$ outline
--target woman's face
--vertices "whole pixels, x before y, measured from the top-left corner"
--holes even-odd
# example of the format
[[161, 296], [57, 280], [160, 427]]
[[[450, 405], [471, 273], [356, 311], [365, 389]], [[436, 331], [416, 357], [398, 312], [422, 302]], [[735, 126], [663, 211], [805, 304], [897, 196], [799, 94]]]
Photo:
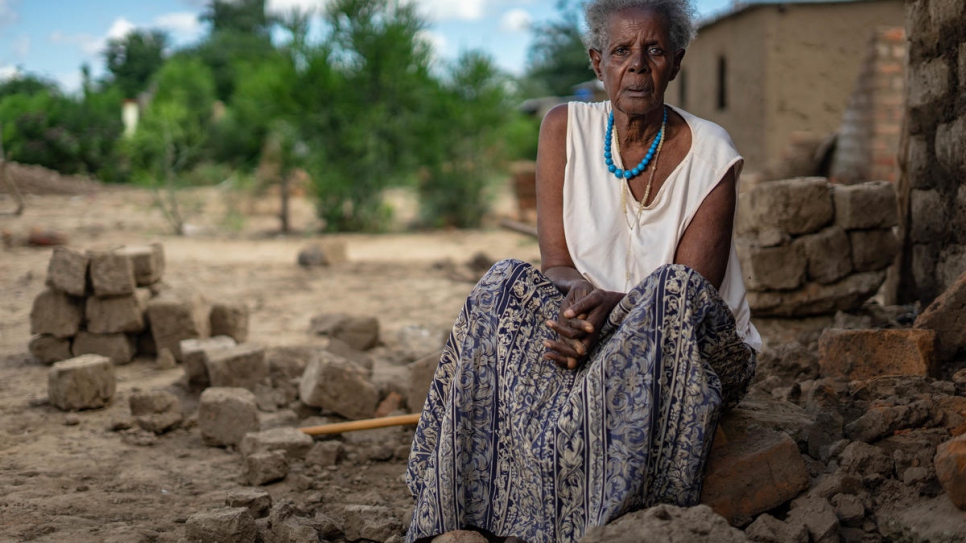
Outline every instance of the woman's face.
[[608, 39], [602, 51], [591, 49], [590, 54], [594, 70], [602, 82], [614, 108], [630, 116], [642, 115], [653, 111], [663, 105], [666, 86], [678, 73], [685, 50], [672, 51], [666, 17], [648, 8], [627, 8], [611, 14], [607, 23]]

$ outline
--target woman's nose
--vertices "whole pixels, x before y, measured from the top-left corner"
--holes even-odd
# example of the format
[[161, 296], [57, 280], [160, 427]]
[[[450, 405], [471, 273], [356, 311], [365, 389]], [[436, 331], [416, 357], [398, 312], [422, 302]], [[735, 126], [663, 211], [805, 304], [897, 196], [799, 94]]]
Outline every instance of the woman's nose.
[[649, 67], [644, 50], [639, 50], [631, 54], [630, 63], [630, 69], [632, 72], [639, 73], [646, 71]]

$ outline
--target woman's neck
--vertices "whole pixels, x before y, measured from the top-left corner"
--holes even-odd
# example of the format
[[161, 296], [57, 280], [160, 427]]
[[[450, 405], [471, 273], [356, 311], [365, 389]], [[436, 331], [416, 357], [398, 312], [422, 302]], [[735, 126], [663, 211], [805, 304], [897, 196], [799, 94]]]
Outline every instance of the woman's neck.
[[614, 110], [614, 123], [620, 142], [621, 148], [627, 149], [633, 146], [649, 145], [661, 129], [665, 106], [662, 104], [653, 110], [641, 115], [630, 116], [620, 111]]

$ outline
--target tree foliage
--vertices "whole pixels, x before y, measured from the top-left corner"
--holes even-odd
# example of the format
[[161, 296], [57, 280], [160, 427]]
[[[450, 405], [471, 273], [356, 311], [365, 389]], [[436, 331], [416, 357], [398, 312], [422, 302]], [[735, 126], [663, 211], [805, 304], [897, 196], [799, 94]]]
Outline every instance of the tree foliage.
[[169, 37], [165, 32], [158, 30], [133, 30], [124, 37], [109, 40], [104, 55], [107, 71], [111, 74], [113, 83], [118, 86], [125, 98], [133, 98], [146, 89], [151, 78], [164, 62], [164, 56], [169, 43]]
[[547, 95], [568, 96], [573, 94], [573, 86], [595, 77], [589, 63], [588, 52], [582, 41], [579, 6], [575, 3], [562, 0], [558, 2], [559, 19], [535, 25], [533, 34], [534, 39], [528, 52], [528, 61], [526, 73], [527, 93], [532, 96]]

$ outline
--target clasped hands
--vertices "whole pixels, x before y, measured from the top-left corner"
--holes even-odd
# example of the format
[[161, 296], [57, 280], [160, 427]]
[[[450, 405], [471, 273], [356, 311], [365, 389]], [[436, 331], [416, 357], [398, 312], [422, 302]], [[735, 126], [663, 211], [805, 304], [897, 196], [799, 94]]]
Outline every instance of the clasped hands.
[[552, 360], [562, 368], [575, 369], [582, 365], [598, 340], [601, 329], [611, 311], [623, 297], [622, 293], [607, 291], [595, 288], [589, 281], [580, 281], [572, 287], [562, 301], [557, 321], [548, 320], [544, 324], [558, 334], [556, 339], [546, 340], [542, 343], [548, 350], [544, 355], [545, 359]]

